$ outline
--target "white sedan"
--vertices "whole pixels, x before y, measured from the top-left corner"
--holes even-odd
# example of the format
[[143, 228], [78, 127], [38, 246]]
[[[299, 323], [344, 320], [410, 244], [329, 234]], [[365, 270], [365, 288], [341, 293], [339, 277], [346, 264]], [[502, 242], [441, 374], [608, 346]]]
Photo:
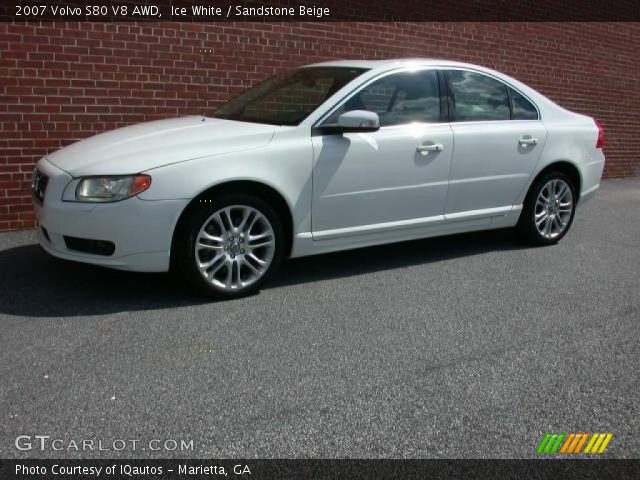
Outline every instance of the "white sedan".
[[467, 231], [514, 227], [530, 242], [542, 245], [558, 242], [570, 228], [577, 205], [597, 191], [604, 167], [603, 130], [592, 118], [567, 111], [523, 83], [496, 71], [465, 63], [428, 59], [373, 61], [333, 61], [298, 68], [270, 78], [227, 103], [209, 116], [192, 116], [144, 123], [93, 136], [40, 159], [34, 172], [33, 189], [41, 246], [49, 253], [61, 258], [127, 270], [154, 272], [175, 270], [198, 289], [222, 297], [233, 297], [255, 291], [276, 270], [282, 259]]

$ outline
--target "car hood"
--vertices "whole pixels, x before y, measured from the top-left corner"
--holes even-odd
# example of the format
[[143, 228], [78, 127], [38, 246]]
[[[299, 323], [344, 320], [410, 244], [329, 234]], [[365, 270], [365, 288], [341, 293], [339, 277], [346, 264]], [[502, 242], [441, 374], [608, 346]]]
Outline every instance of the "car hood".
[[170, 164], [198, 158], [260, 147], [269, 143], [273, 136], [276, 127], [272, 125], [239, 122], [198, 116], [190, 116], [178, 118], [148, 122], [118, 129], [91, 137], [70, 145], [47, 156], [48, 161], [73, 176], [131, 174]]

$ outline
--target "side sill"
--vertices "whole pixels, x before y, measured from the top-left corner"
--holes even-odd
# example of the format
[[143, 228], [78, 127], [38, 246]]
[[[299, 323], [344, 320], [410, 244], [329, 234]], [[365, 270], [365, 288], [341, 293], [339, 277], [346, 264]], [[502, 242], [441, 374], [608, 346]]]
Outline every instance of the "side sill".
[[321, 241], [345, 237], [378, 233], [390, 230], [418, 228], [433, 225], [444, 222], [445, 218], [443, 215], [428, 217], [369, 225], [364, 225], [355, 227], [351, 227], [314, 232], [312, 235], [313, 240]]

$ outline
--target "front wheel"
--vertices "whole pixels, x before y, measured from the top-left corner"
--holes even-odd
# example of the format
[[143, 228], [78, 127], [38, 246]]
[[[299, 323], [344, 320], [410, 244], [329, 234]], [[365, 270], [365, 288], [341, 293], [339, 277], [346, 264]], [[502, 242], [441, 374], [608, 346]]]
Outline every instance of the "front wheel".
[[560, 172], [549, 172], [535, 181], [525, 200], [522, 213], [517, 226], [517, 230], [526, 241], [539, 245], [548, 245], [556, 243], [567, 233], [573, 221], [577, 198], [573, 183], [569, 177]]
[[278, 216], [270, 206], [260, 198], [243, 194], [229, 194], [214, 200], [203, 200], [187, 220], [177, 239], [174, 252], [174, 264], [189, 282], [201, 291], [222, 298], [234, 298], [254, 292], [270, 277], [280, 264], [283, 252], [283, 228]]

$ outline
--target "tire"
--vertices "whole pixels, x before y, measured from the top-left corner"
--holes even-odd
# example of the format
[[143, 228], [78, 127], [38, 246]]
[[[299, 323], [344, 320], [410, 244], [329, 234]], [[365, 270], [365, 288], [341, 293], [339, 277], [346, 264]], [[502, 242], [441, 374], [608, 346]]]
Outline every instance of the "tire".
[[576, 206], [578, 197], [572, 180], [562, 172], [552, 171], [544, 174], [535, 180], [528, 193], [524, 203], [522, 212], [516, 228], [520, 237], [528, 243], [536, 245], [551, 245], [556, 243], [564, 237], [571, 227], [575, 214]]
[[255, 293], [273, 274], [281, 264], [284, 251], [284, 232], [281, 220], [272, 207], [259, 197], [250, 194], [238, 193], [228, 193], [214, 199], [201, 199], [199, 203], [192, 211], [177, 233], [172, 254], [172, 267], [191, 285], [198, 291], [212, 297], [222, 299], [231, 299]]

